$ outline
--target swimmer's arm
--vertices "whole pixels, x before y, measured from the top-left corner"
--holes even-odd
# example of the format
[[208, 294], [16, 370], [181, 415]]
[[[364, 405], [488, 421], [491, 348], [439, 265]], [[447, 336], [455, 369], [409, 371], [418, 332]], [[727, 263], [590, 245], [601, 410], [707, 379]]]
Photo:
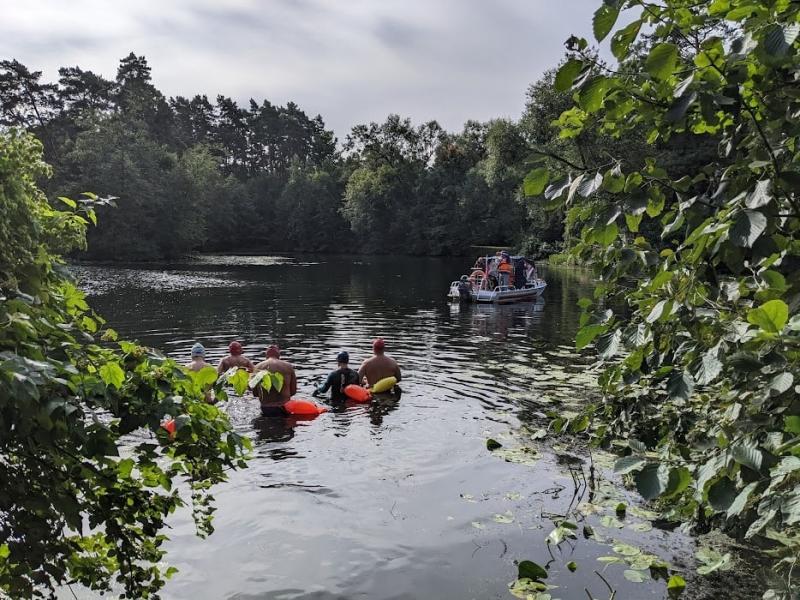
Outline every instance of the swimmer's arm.
[[400, 382], [402, 378], [401, 373], [401, 371], [399, 365], [396, 365], [395, 370], [395, 377], [397, 380], [397, 382]]
[[292, 373], [291, 377], [290, 388], [290, 395], [294, 396], [297, 392], [297, 381], [296, 374]]
[[226, 370], [227, 372], [226, 361], [223, 357], [220, 362], [218, 366], [217, 371], [218, 375], [222, 375]]
[[332, 386], [335, 376], [332, 372], [328, 377], [325, 382], [321, 385], [317, 387], [317, 393], [323, 394], [327, 392], [330, 388]]

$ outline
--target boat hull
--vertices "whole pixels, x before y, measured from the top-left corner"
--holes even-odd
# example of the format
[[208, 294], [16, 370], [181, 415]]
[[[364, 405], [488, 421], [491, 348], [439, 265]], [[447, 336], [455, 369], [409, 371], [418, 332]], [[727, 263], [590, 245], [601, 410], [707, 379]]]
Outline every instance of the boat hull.
[[497, 287], [492, 290], [471, 290], [468, 297], [462, 297], [459, 292], [458, 287], [458, 282], [452, 282], [448, 295], [448, 299], [454, 302], [458, 302], [466, 300], [482, 304], [505, 304], [519, 302], [531, 301], [536, 299], [541, 296], [547, 285], [543, 280], [539, 280], [534, 283], [527, 285], [523, 288], [503, 287]]
[[503, 304], [534, 300], [540, 296], [544, 291], [546, 287], [546, 283], [542, 282], [534, 285], [524, 287], [519, 289], [515, 288], [498, 288], [494, 290], [481, 290], [473, 292], [471, 295], [474, 302], [483, 303]]

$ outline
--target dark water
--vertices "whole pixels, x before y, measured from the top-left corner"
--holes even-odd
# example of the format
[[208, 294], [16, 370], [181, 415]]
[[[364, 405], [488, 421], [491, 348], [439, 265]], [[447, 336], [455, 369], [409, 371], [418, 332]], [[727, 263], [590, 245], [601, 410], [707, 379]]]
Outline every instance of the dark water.
[[[192, 263], [146, 267], [79, 267], [77, 271], [93, 305], [118, 331], [184, 360], [195, 340], [205, 344], [210, 362], [217, 362], [231, 339], [241, 339], [247, 354], [257, 358], [267, 344], [278, 343], [298, 371], [300, 397], [309, 397], [315, 383], [333, 369], [337, 352], [348, 349], [355, 364], [367, 357], [371, 339], [380, 334], [405, 371], [402, 396], [327, 414], [309, 422], [262, 418], [253, 399], [233, 398], [225, 407], [237, 429], [254, 438], [255, 450], [250, 466], [216, 489], [216, 533], [206, 540], [196, 538], [187, 512], [173, 519], [168, 560], [181, 570], [164, 594], [171, 599], [345, 599], [511, 598], [507, 585], [516, 578], [515, 560], [529, 559], [549, 566], [552, 599], [573, 600], [587, 597], [584, 588], [605, 599], [610, 594], [594, 570], [601, 570], [621, 598], [659, 598], [664, 596], [664, 583], [631, 583], [621, 575], [625, 567], [597, 562], [597, 557], [614, 554], [606, 544], [572, 539], [549, 551], [544, 541], [558, 516], [588, 497], [573, 498], [575, 485], [566, 463], [582, 453], [548, 437], [534, 443], [539, 453], [532, 465], [507, 462], [485, 449], [488, 436], [511, 447], [528, 434], [518, 430], [526, 422], [532, 430], [546, 425], [545, 410], [573, 411], [592, 390], [582, 360], [569, 354], [577, 322], [576, 300], [590, 291], [588, 277], [579, 271], [550, 271], [544, 301], [510, 306], [449, 306], [444, 299], [449, 283], [468, 266], [460, 259], [305, 257], [211, 257]], [[679, 567], [691, 553], [686, 540], [656, 529], [645, 534], [631, 528], [636, 520], [608, 531], [594, 514], [588, 518], [609, 538], [640, 544]], [[625, 494], [607, 482], [603, 484], [610, 495]], [[565, 567], [570, 560], [579, 564], [574, 574]]]

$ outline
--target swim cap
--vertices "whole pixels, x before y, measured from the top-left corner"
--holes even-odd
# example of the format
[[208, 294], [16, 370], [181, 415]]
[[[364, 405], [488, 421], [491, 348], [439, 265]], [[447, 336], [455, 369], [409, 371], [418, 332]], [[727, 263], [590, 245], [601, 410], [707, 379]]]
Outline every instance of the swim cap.
[[376, 338], [373, 342], [373, 351], [377, 354], [383, 353], [385, 349], [385, 342], [383, 338]]
[[237, 356], [242, 354], [243, 350], [241, 345], [238, 341], [234, 341], [229, 344], [229, 351], [232, 356]]
[[204, 357], [205, 355], [205, 349], [203, 345], [199, 343], [195, 343], [191, 349], [191, 356], [194, 357], [199, 357], [197, 356]]
[[273, 344], [268, 347], [265, 352], [268, 358], [279, 358], [281, 353], [280, 348], [276, 345]]
[[345, 351], [341, 351], [337, 356], [337, 362], [340, 363], [349, 363], [349, 354]]

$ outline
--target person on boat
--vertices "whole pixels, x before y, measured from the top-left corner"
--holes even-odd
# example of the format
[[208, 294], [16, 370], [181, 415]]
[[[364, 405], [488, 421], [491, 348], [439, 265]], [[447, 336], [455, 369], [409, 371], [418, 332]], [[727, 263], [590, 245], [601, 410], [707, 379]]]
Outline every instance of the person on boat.
[[401, 372], [398, 363], [392, 358], [385, 354], [385, 342], [383, 338], [378, 338], [373, 341], [373, 356], [363, 362], [358, 372], [359, 377], [364, 386], [370, 386], [387, 377], [395, 377], [398, 382], [401, 380]]
[[458, 287], [459, 296], [461, 301], [469, 301], [471, 296], [470, 295], [472, 286], [467, 275], [462, 275], [459, 282]]
[[324, 394], [330, 389], [331, 391], [331, 402], [336, 403], [345, 401], [347, 397], [344, 392], [345, 387], [352, 384], [358, 385], [360, 380], [358, 372], [349, 367], [349, 356], [348, 352], [342, 351], [337, 356], [337, 369], [331, 372], [324, 383], [316, 388], [313, 395]]
[[284, 416], [286, 412], [283, 407], [297, 391], [297, 381], [294, 367], [288, 362], [280, 359], [281, 351], [277, 345], [271, 345], [265, 350], [266, 359], [255, 366], [253, 372], [266, 371], [283, 374], [283, 385], [280, 391], [272, 388], [266, 393], [259, 385], [258, 392], [262, 414], [266, 416]]
[[199, 343], [195, 343], [190, 350], [191, 362], [185, 365], [186, 368], [191, 371], [196, 372], [211, 365], [205, 361], [205, 349], [203, 345]]
[[500, 286], [508, 286], [512, 285], [513, 269], [509, 254], [506, 252], [502, 252], [500, 262], [498, 269], [500, 280]]
[[253, 371], [254, 367], [253, 363], [248, 358], [243, 355], [243, 349], [241, 344], [237, 341], [234, 341], [229, 344], [229, 354], [221, 360], [217, 369], [219, 375], [234, 367], [239, 367], [245, 369], [249, 372]]
[[538, 274], [534, 262], [526, 259], [526, 280], [530, 282], [535, 282], [538, 278]]

